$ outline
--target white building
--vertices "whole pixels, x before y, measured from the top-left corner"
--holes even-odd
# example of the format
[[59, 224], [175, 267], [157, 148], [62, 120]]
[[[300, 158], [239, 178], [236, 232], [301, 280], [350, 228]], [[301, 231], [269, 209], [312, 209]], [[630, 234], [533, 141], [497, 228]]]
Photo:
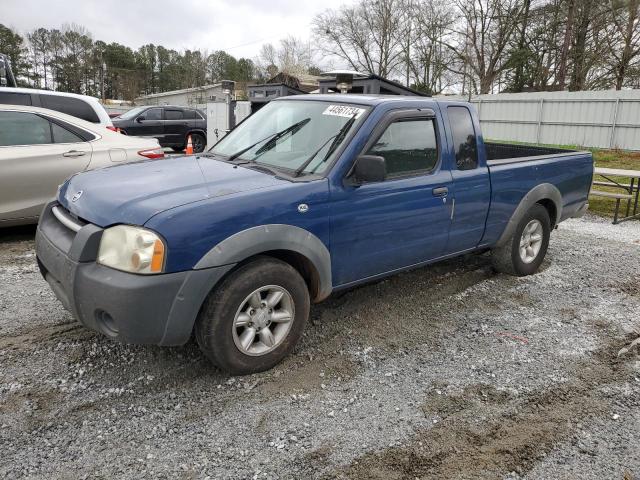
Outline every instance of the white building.
[[137, 97], [135, 100], [136, 105], [164, 105], [187, 106], [195, 107], [207, 103], [225, 101], [225, 95], [223, 92], [222, 83], [165, 92]]

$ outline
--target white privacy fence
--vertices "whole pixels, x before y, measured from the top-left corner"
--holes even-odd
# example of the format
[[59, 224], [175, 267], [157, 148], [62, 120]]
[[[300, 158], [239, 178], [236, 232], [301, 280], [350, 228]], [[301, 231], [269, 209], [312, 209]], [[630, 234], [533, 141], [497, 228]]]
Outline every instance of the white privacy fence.
[[585, 147], [614, 148], [629, 150], [640, 150], [640, 90], [621, 91], [559, 92], [483, 95], [471, 99], [478, 110], [484, 136], [489, 139], [547, 144], [576, 145]]

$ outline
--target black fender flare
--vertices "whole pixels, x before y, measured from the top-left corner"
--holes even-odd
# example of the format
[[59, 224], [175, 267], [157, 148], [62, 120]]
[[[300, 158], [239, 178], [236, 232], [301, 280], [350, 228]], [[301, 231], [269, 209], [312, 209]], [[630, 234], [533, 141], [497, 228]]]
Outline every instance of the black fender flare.
[[205, 254], [195, 266], [195, 270], [205, 269], [227, 265], [233, 265], [243, 261], [250, 257], [275, 250], [283, 250], [295, 252], [305, 257], [314, 267], [318, 275], [318, 291], [315, 300], [319, 301], [329, 296], [332, 290], [331, 256], [329, 251], [322, 241], [312, 233], [302, 228], [285, 224], [268, 224], [254, 227], [241, 231], [220, 242]]
[[[558, 188], [551, 184], [547, 183], [543, 183], [533, 188], [523, 197], [510, 218], [502, 234], [494, 246], [499, 247], [507, 243], [512, 237], [518, 224], [533, 205], [543, 200], [549, 200], [553, 202], [556, 210], [556, 223], [562, 216], [562, 196]], [[553, 228], [555, 224], [550, 225]]]

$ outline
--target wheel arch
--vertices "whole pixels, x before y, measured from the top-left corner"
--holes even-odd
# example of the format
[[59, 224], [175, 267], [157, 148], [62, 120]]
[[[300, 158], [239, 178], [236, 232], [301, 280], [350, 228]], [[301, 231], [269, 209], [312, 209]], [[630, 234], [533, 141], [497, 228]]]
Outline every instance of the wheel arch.
[[551, 184], [547, 183], [543, 183], [533, 188], [523, 197], [510, 218], [502, 234], [496, 243], [496, 248], [504, 245], [513, 235], [516, 228], [520, 221], [533, 205], [538, 204], [542, 205], [547, 211], [550, 217], [552, 230], [561, 217], [562, 213], [562, 196], [558, 188]]
[[234, 265], [247, 262], [258, 256], [270, 256], [281, 260], [289, 264], [297, 270], [305, 280], [309, 289], [312, 300], [317, 303], [329, 296], [332, 290], [330, 253], [324, 244], [317, 236], [306, 230], [296, 226], [281, 224], [269, 224], [250, 228], [237, 233], [222, 241], [206, 253], [193, 269], [204, 269], [226, 265]]
[[185, 142], [186, 140], [186, 139], [189, 135], [196, 134], [202, 135], [205, 139], [206, 141], [207, 137], [206, 131], [200, 128], [190, 128], [185, 135]]

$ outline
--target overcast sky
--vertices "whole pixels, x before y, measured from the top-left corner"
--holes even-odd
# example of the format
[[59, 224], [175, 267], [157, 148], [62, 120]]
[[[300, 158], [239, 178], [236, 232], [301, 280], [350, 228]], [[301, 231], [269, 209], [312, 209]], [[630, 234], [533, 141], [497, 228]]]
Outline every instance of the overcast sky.
[[289, 35], [307, 39], [310, 33], [310, 23], [314, 15], [328, 8], [336, 8], [354, 0], [325, 0], [317, 2], [305, 0], [71, 0], [0, 0], [1, 8], [0, 22], [23, 33], [38, 27], [59, 28], [65, 23], [76, 23], [88, 29], [96, 40], [121, 43], [135, 49], [144, 44], [152, 43], [179, 50], [188, 49], [226, 50], [233, 56], [255, 58], [262, 43], [270, 42], [276, 44], [278, 40]]

